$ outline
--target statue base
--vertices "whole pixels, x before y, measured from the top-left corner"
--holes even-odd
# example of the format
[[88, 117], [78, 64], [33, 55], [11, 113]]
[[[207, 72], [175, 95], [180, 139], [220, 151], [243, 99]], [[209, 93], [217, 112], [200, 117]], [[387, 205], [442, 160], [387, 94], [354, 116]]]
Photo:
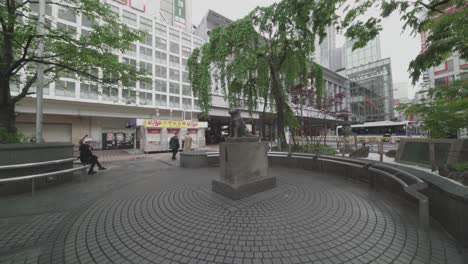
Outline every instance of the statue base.
[[226, 142], [220, 144], [220, 166], [221, 170], [220, 177], [212, 181], [212, 190], [231, 199], [236, 200], [276, 187], [276, 178], [268, 176], [268, 142], [236, 142]]

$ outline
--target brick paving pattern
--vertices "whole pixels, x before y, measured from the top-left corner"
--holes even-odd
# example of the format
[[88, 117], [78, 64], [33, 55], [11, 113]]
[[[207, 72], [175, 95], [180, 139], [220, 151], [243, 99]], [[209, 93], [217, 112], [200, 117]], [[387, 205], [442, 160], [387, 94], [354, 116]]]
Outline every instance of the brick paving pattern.
[[232, 201], [211, 191], [210, 182], [219, 172], [218, 168], [188, 170], [178, 168], [177, 163], [164, 156], [158, 160], [137, 160], [110, 163], [108, 171], [100, 172], [87, 180], [81, 180], [38, 191], [34, 198], [27, 194], [0, 198], [0, 263], [242, 263], [324, 263], [463, 263], [454, 241], [433, 221], [429, 232], [417, 229], [417, 209], [392, 195], [372, 192], [366, 185], [345, 178], [322, 175], [308, 171], [275, 168], [270, 171], [278, 177], [278, 188], [237, 201]]

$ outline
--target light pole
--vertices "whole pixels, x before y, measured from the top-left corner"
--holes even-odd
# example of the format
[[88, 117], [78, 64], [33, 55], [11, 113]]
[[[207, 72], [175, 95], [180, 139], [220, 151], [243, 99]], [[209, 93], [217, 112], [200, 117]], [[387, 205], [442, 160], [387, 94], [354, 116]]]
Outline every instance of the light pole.
[[[43, 118], [43, 97], [44, 75], [44, 66], [42, 63], [38, 63], [37, 66], [36, 94], [36, 143], [42, 143]], [[45, 0], [39, 0], [39, 19], [38, 32], [40, 36], [38, 46], [38, 56], [41, 61], [44, 54], [44, 42], [43, 38], [44, 34], [45, 10]]]

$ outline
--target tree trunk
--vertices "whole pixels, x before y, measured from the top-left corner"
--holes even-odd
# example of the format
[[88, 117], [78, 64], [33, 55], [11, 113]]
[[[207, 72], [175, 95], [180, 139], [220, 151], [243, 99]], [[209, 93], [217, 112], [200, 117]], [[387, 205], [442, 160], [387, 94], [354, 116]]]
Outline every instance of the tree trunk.
[[285, 106], [286, 102], [283, 94], [281, 82], [279, 76], [278, 71], [271, 66], [270, 66], [272, 90], [272, 93], [275, 99], [276, 112], [277, 120], [278, 138], [280, 142], [279, 146], [280, 150], [286, 149], [287, 143], [286, 144], [285, 128], [284, 123], [285, 125]]
[[5, 129], [9, 132], [16, 132], [16, 128], [15, 125], [16, 121], [15, 110], [15, 105], [13, 104], [8, 104], [4, 105], [0, 105], [0, 129]]

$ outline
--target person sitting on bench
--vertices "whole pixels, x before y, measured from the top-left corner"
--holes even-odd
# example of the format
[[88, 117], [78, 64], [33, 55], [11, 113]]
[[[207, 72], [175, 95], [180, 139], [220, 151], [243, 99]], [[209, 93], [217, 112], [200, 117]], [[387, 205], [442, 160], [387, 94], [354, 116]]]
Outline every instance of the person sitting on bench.
[[97, 156], [93, 155], [91, 146], [89, 145], [91, 142], [89, 139], [85, 138], [80, 145], [79, 149], [80, 153], [80, 161], [84, 164], [91, 164], [88, 174], [93, 174], [97, 173], [94, 170], [95, 165], [97, 165], [100, 171], [101, 170], [105, 170], [106, 168], [101, 165], [98, 160]]

